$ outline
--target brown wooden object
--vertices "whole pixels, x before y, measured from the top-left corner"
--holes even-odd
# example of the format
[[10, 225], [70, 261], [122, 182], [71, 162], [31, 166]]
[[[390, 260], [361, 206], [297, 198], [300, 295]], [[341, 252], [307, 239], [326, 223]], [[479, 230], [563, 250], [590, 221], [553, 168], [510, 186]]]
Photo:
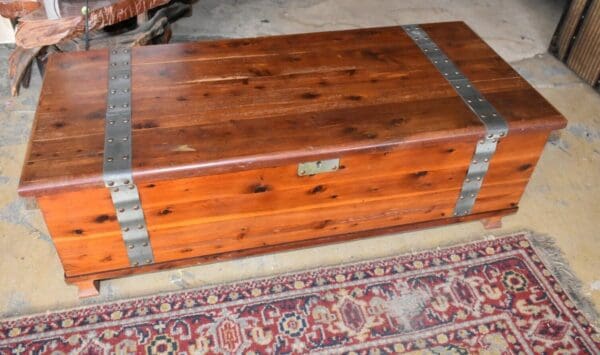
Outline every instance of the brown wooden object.
[[552, 39], [549, 51], [556, 57], [564, 63], [579, 76], [597, 90], [600, 91], [600, 0], [573, 0], [568, 2], [562, 17]]
[[493, 216], [491, 217], [482, 219], [482, 225], [483, 223], [485, 229], [494, 229], [501, 228], [502, 226], [502, 216]]
[[[21, 47], [16, 47], [15, 49], [8, 58], [9, 76], [11, 83], [11, 94], [14, 96], [18, 95], [21, 85], [28, 86], [28, 81], [31, 74], [31, 66], [32, 62], [41, 50], [41, 47], [29, 49], [25, 49]], [[26, 81], [27, 85], [25, 85]]]
[[[500, 140], [471, 214], [455, 217], [453, 212], [476, 146], [487, 132], [482, 123], [401, 27], [394, 27], [178, 44], [134, 48], [132, 55], [132, 148], [133, 176], [139, 192], [154, 255], [154, 264], [131, 267], [111, 196], [103, 181], [103, 155], [108, 73], [108, 51], [102, 50], [54, 55], [49, 60], [19, 190], [23, 196], [36, 196], [63, 264], [67, 281], [90, 286], [90, 281], [323, 243], [484, 218], [493, 221], [515, 210], [551, 131], [564, 127], [566, 120], [463, 22], [451, 22], [421, 26], [508, 122], [509, 134]], [[338, 170], [299, 177], [299, 163], [340, 158]]]
[[[42, 7], [20, 18], [15, 35], [17, 45], [24, 48], [32, 48], [51, 45], [70, 39], [81, 37], [85, 31], [85, 17], [81, 10], [86, 2], [56, 1], [57, 9], [49, 9]], [[88, 24], [91, 31], [115, 24], [136, 16], [156, 7], [167, 4], [170, 0], [97, 0], [89, 2], [89, 13]]]
[[[97, 49], [115, 46], [137, 46], [158, 43], [164, 44], [168, 42], [171, 36], [170, 23], [192, 10], [190, 5], [176, 2], [168, 5], [156, 11], [151, 18], [144, 22], [140, 22], [137, 28], [116, 35], [110, 32], [100, 31], [93, 31], [88, 34], [88, 49]], [[86, 49], [86, 42], [84, 38], [75, 37], [52, 46], [30, 48], [16, 47], [9, 57], [9, 76], [11, 83], [11, 94], [14, 96], [18, 95], [21, 86], [27, 88], [33, 60], [37, 59], [38, 66], [42, 72], [45, 65], [44, 58], [52, 52], [82, 51]]]
[[41, 5], [38, 0], [0, 0], [0, 16], [10, 19], [15, 19], [26, 15], [38, 9]]

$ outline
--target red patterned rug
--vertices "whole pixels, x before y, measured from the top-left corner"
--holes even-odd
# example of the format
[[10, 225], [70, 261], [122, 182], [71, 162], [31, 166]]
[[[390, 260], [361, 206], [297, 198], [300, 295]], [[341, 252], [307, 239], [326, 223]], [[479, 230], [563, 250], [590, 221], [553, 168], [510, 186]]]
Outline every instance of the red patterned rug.
[[432, 251], [219, 286], [8, 320], [0, 322], [0, 353], [5, 354], [131, 354], [138, 353], [161, 354], [186, 354], [227, 353], [250, 354], [332, 353], [384, 354], [409, 352], [419, 354], [466, 354], [470, 353], [509, 354], [600, 354], [600, 336], [561, 286], [533, 248], [526, 234], [521, 234]]

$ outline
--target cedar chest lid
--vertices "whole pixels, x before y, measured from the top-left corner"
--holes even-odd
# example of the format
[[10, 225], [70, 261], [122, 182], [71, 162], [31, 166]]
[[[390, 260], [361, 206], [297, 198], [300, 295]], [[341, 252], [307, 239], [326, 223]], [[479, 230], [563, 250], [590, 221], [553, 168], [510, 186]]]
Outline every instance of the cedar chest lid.
[[[132, 51], [132, 76], [133, 172], [136, 183], [228, 172], [343, 156], [345, 154], [433, 140], [456, 139], [484, 135], [485, 127], [400, 26], [343, 31], [138, 47]], [[104, 185], [102, 180], [105, 114], [108, 82], [108, 50], [55, 54], [48, 62], [19, 189], [21, 195], [35, 195]], [[534, 129], [551, 130], [565, 127], [565, 119], [462, 21], [421, 25], [426, 32], [508, 122], [509, 133]]]

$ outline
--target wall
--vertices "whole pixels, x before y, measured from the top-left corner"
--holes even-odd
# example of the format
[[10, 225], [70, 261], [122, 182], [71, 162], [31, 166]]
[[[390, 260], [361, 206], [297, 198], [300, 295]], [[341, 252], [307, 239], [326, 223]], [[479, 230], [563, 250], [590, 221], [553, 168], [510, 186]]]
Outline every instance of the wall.
[[0, 18], [0, 43], [13, 43], [15, 42], [14, 33], [13, 29], [9, 20], [5, 18], [1, 17]]

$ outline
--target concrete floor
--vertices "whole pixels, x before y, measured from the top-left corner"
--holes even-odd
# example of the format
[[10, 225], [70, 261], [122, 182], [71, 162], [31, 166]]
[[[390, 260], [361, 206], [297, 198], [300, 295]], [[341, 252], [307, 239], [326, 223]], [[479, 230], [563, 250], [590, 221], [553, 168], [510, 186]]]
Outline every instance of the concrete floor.
[[[317, 0], [284, 1], [280, 0], [200, 0], [194, 7], [193, 17], [183, 19], [174, 26], [175, 40], [212, 37], [239, 37], [453, 20], [464, 20], [470, 25], [569, 119], [569, 126], [549, 143], [521, 202], [519, 214], [504, 219], [504, 227], [492, 233], [497, 235], [524, 229], [555, 237], [577, 276], [583, 281], [585, 294], [600, 306], [600, 237], [597, 230], [600, 208], [600, 96], [557, 61], [545, 53], [564, 5], [563, 1], [532, 0], [440, 1], [414, 0], [407, 1]], [[296, 251], [199, 266], [102, 282], [100, 297], [79, 301], [75, 287], [66, 285], [62, 279], [63, 271], [39, 212], [27, 210], [24, 201], [16, 196], [16, 189], [40, 86], [40, 77], [34, 77], [31, 88], [16, 98], [10, 98], [6, 75], [6, 59], [10, 50], [0, 47], [0, 99], [2, 103], [0, 141], [0, 316], [23, 314], [181, 289], [351, 261], [398, 254], [476, 239], [490, 234], [477, 222]]]

